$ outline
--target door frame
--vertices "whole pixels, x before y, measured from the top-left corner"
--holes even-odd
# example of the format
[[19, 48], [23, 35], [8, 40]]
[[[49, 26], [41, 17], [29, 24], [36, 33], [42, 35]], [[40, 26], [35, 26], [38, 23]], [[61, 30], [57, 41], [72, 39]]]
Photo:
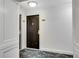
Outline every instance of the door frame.
[[[39, 28], [38, 33], [40, 29], [40, 15], [38, 14], [34, 14], [32, 15], [27, 15], [26, 18], [26, 49], [27, 47], [27, 17], [30, 16], [39, 16]], [[39, 50], [40, 48], [40, 33], [39, 35]]]
[[21, 50], [22, 46], [22, 36], [21, 32], [22, 26], [22, 20], [21, 22], [22, 18], [22, 14], [19, 14], [19, 50]]

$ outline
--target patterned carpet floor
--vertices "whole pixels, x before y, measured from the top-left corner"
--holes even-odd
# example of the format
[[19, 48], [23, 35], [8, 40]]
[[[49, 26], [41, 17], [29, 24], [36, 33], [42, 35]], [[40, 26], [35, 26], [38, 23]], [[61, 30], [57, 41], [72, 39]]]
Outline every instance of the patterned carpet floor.
[[73, 55], [69, 55], [65, 54], [55, 53], [44, 51], [42, 51], [34, 49], [24, 49], [20, 51], [20, 58], [73, 58]]

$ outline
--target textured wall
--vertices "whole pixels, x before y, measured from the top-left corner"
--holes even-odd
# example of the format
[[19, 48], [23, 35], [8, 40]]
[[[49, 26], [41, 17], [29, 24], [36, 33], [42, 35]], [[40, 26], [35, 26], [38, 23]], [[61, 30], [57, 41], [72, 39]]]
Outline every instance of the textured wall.
[[18, 32], [18, 8], [17, 10], [18, 6], [15, 4], [17, 3], [15, 3], [11, 0], [0, 0], [0, 25], [1, 23], [0, 28], [0, 57], [4, 57], [2, 58], [9, 57], [7, 58], [14, 57], [19, 57], [19, 49], [18, 48], [19, 44], [18, 35], [19, 37]]
[[73, 0], [73, 49], [74, 57], [75, 57], [79, 58], [79, 0]]

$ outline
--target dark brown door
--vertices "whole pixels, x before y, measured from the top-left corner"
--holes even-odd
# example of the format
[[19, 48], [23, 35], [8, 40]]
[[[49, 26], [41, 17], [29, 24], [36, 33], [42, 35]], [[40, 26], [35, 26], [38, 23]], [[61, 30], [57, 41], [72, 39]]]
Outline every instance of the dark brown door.
[[31, 16], [27, 16], [27, 47], [30, 48], [34, 48], [39, 49], [39, 33], [38, 35], [39, 27], [39, 15], [35, 15]]

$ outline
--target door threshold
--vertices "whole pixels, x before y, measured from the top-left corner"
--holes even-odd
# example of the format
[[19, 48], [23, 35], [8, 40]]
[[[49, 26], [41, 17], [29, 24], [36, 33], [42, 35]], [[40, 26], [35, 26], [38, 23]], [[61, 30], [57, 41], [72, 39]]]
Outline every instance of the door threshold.
[[22, 50], [28, 49], [31, 50], [36, 50], [36, 51], [41, 49], [29, 48], [25, 48], [23, 49], [19, 49]]

